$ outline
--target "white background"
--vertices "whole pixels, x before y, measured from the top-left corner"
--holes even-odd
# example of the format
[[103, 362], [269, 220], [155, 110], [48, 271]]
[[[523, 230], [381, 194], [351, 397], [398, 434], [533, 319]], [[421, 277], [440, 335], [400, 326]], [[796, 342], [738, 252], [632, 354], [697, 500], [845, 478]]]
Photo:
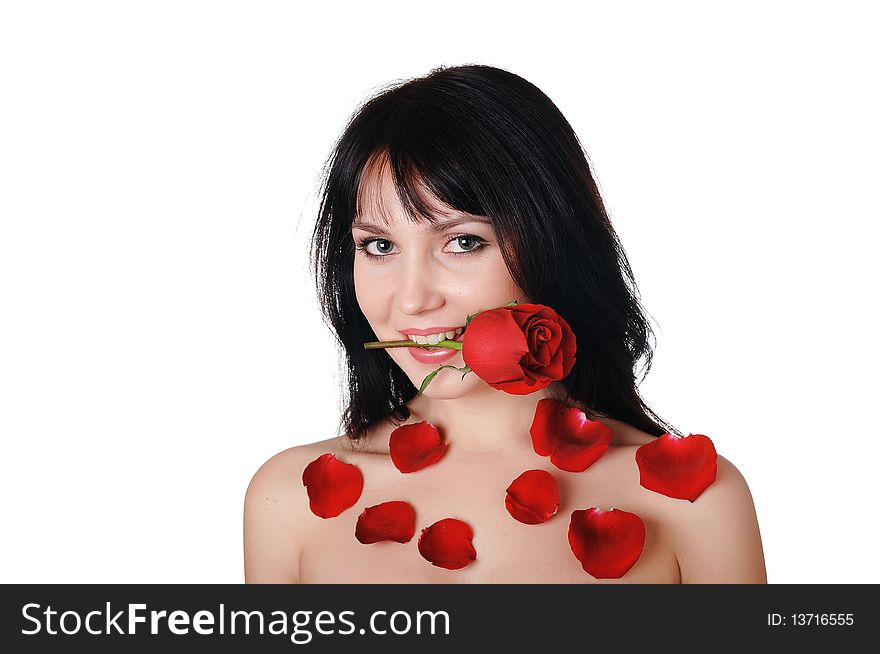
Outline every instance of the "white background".
[[655, 363], [640, 389], [650, 405], [685, 432], [706, 433], [746, 477], [755, 500], [771, 582], [880, 582], [877, 542], [876, 306], [878, 193], [877, 25], [866, 2], [639, 3], [381, 2], [356, 3], [152, 2], [6, 2], [0, 5], [0, 492], [0, 582], [242, 582], [242, 506], [249, 478], [268, 457], [290, 446], [336, 436], [341, 407], [339, 356], [321, 319], [307, 265], [307, 242], [316, 217], [320, 167], [352, 111], [384, 83], [425, 74], [434, 66], [479, 63], [507, 68], [537, 85], [560, 107], [584, 143], [658, 335]]

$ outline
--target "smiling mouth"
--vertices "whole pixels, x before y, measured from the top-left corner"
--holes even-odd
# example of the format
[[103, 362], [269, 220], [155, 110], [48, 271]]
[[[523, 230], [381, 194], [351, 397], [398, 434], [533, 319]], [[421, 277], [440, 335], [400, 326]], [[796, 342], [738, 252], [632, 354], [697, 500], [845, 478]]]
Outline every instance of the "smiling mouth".
[[[420, 345], [422, 350], [429, 350], [448, 349], [444, 348], [436, 347], [436, 344], [432, 345], [428, 345], [427, 343], [418, 343], [407, 335], [404, 335], [406, 339], [415, 344]], [[444, 335], [438, 343], [444, 340], [450, 340], [458, 342], [461, 342], [464, 336], [466, 329], [465, 325], [457, 329], [462, 329], [461, 333], [456, 335], [452, 338], [448, 338]]]

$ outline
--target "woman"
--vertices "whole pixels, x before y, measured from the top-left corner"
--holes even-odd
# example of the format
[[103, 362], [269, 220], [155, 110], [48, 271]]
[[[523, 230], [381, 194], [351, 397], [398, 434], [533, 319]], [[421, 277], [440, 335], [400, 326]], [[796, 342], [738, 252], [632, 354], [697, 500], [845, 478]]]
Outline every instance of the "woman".
[[[268, 460], [255, 474], [245, 498], [245, 573], [247, 582], [334, 583], [766, 583], [762, 544], [749, 487], [734, 465], [718, 455], [716, 477], [695, 502], [676, 499], [641, 486], [635, 452], [665, 433], [683, 435], [645, 406], [637, 391], [633, 370], [643, 355], [650, 369], [652, 333], [636, 296], [636, 284], [575, 133], [554, 104], [538, 88], [514, 74], [492, 67], [474, 65], [440, 69], [384, 91], [359, 108], [332, 153], [312, 253], [323, 309], [345, 350], [350, 393], [341, 436], [287, 449]], [[464, 367], [461, 350], [407, 347], [364, 349], [366, 341], [399, 341], [414, 333], [459, 340], [468, 315], [514, 302], [549, 306], [566, 320], [577, 340], [577, 358], [568, 376], [527, 395], [501, 392], [475, 375], [443, 369], [419, 395], [424, 378], [441, 365]], [[415, 510], [416, 533], [450, 516], [473, 529], [474, 559], [454, 570], [427, 560], [416, 539], [365, 543], [354, 536], [363, 509], [393, 500], [407, 501]], [[643, 545], [635, 563], [619, 576], [590, 575], [568, 540], [572, 510], [592, 508], [625, 510], [639, 516], [644, 526]], [[543, 398], [578, 408], [611, 431], [608, 450], [584, 472], [563, 471], [536, 452], [529, 429]], [[364, 486], [353, 506], [328, 519], [313, 512], [304, 477], [307, 466], [327, 453], [359, 470]], [[557, 514], [540, 524], [524, 524], [505, 509], [505, 491], [520, 472], [543, 469], [555, 477], [561, 501]], [[448, 448], [439, 462], [405, 475], [390, 460], [392, 432], [424, 421], [440, 430]]]

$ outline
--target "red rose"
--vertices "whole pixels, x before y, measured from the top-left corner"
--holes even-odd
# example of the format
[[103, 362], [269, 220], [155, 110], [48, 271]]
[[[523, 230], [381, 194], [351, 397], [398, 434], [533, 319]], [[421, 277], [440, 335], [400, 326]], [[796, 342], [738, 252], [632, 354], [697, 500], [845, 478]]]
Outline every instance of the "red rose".
[[390, 456], [395, 466], [403, 473], [409, 473], [419, 470], [435, 463], [442, 457], [446, 449], [446, 443], [436, 426], [424, 420], [418, 423], [401, 426], [392, 431], [389, 442]]
[[415, 527], [415, 510], [407, 501], [388, 501], [380, 504], [365, 508], [359, 517], [356, 525], [355, 534], [358, 541], [364, 544], [369, 544], [385, 540], [391, 540], [401, 543], [409, 542], [414, 535]]
[[710, 438], [701, 434], [692, 434], [683, 438], [666, 432], [654, 441], [641, 446], [636, 450], [635, 457], [640, 473], [640, 484], [645, 488], [676, 499], [687, 499], [692, 502], [710, 485], [715, 481], [717, 469], [717, 452]]
[[308, 464], [302, 475], [302, 483], [307, 489], [311, 511], [322, 519], [335, 517], [356, 503], [361, 494], [363, 486], [363, 477], [361, 471], [354, 465], [339, 460], [331, 453], [325, 453]]
[[462, 354], [465, 364], [490, 386], [510, 394], [523, 395], [543, 389], [552, 382], [561, 380], [568, 376], [575, 362], [576, 339], [567, 322], [551, 308], [540, 304], [522, 304], [481, 311], [468, 322], [462, 342]]
[[452, 518], [444, 518], [423, 529], [418, 541], [418, 550], [423, 557], [434, 565], [452, 570], [463, 568], [476, 559], [476, 552], [472, 544], [473, 532], [469, 525], [462, 521]]
[[515, 479], [506, 490], [505, 506], [513, 518], [526, 524], [537, 524], [545, 522], [557, 512], [560, 504], [560, 497], [557, 483], [553, 475], [543, 469], [532, 469], [524, 472]]
[[581, 564], [584, 571], [597, 578], [620, 578], [633, 566], [640, 556], [645, 543], [645, 529], [643, 521], [636, 514], [612, 508], [607, 512], [594, 507], [586, 510], [576, 510], [572, 512], [568, 536], [571, 550]]
[[551, 398], [545, 398], [538, 401], [530, 432], [535, 452], [542, 456], [550, 456], [551, 463], [563, 470], [571, 472], [581, 472], [585, 470], [608, 451], [614, 432], [601, 422], [588, 419], [584, 411], [576, 407], [567, 405]]

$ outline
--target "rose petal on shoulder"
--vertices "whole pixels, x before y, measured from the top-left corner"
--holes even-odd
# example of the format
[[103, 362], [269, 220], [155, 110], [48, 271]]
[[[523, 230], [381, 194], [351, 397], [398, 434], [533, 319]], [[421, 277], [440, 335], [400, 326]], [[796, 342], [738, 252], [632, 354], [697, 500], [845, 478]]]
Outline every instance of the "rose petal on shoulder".
[[364, 509], [357, 521], [355, 532], [356, 539], [363, 544], [370, 544], [386, 540], [390, 540], [402, 543], [410, 542], [415, 533], [415, 510], [408, 502], [400, 500], [393, 500], [384, 502]]
[[543, 398], [537, 403], [530, 432], [535, 452], [542, 456], [549, 456], [558, 444], [557, 434], [560, 430], [559, 426], [565, 419], [563, 404], [551, 398]]
[[564, 444], [590, 446], [605, 442], [610, 444], [614, 433], [609, 428], [599, 421], [590, 420], [580, 408], [568, 405], [552, 398], [543, 398], [538, 402], [530, 431], [536, 453], [547, 457], [555, 449]]
[[515, 479], [506, 489], [505, 506], [513, 518], [525, 524], [539, 524], [547, 521], [557, 512], [560, 504], [560, 496], [557, 482], [554, 476], [545, 470], [541, 469], [532, 469], [524, 472]]
[[425, 420], [418, 423], [400, 426], [393, 430], [390, 436], [389, 443], [390, 456], [393, 463], [402, 473], [409, 473], [420, 470], [437, 462], [441, 459], [447, 448], [447, 443], [437, 427]]
[[618, 578], [623, 576], [639, 559], [643, 550], [645, 541], [645, 526], [639, 515], [616, 508], [606, 511], [593, 507], [588, 509], [572, 511], [568, 535], [571, 550], [581, 564], [584, 571], [596, 578]]
[[603, 441], [592, 443], [566, 442], [561, 444], [550, 454], [550, 461], [559, 469], [570, 472], [582, 472], [586, 470], [606, 453], [609, 448], [609, 442]]
[[641, 446], [636, 451], [635, 457], [640, 474], [640, 484], [647, 489], [677, 499], [686, 499], [693, 503], [705, 489], [715, 481], [717, 473], [717, 452], [710, 438], [702, 434], [694, 434], [684, 437], [666, 433], [651, 442]]
[[430, 562], [435, 566], [453, 570], [463, 568], [476, 559], [476, 551], [472, 543], [473, 531], [467, 523], [454, 518], [444, 518], [423, 529], [418, 540], [418, 549], [423, 558]]
[[363, 476], [358, 466], [339, 460], [333, 453], [325, 453], [310, 462], [305, 468], [302, 475], [302, 483], [306, 487], [311, 511], [320, 518], [332, 518], [354, 505], [360, 497], [363, 486]]

